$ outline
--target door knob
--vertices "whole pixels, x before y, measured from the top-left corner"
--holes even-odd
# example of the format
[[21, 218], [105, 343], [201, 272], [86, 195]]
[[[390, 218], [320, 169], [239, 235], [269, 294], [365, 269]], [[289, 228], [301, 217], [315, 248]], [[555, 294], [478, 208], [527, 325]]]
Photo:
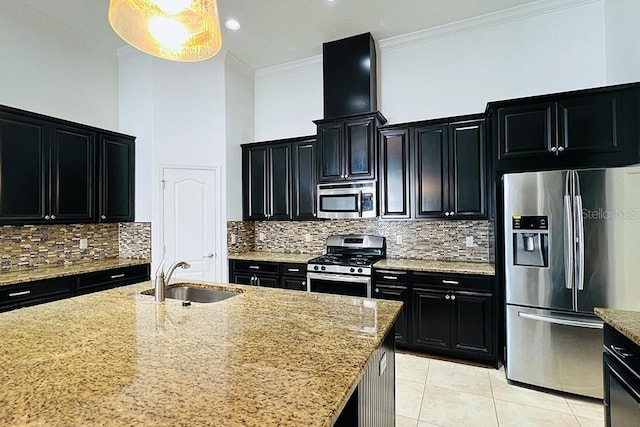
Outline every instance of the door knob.
[[49, 215], [45, 215], [44, 219], [47, 220], [51, 219], [50, 218], [50, 216]]
[[204, 256], [206, 258], [214, 258], [215, 254], [211, 253]]
[[451, 295], [451, 299], [452, 301], [456, 299], [455, 295]]
[[560, 152], [564, 151], [564, 147], [560, 146], [559, 148], [558, 146], [558, 151]]
[[51, 219], [54, 220], [56, 219], [56, 216], [55, 215], [51, 215]]
[[106, 219], [106, 215], [101, 215], [101, 219], [104, 219], [102, 220]]
[[555, 153], [558, 149], [556, 148], [558, 147], [551, 147], [551, 151]]
[[450, 214], [450, 216], [454, 216], [454, 212], [452, 211], [448, 214]]
[[445, 212], [445, 216], [449, 216], [451, 214], [449, 212]]
[[445, 294], [445, 299], [449, 300], [450, 298], [451, 300], [451, 297], [448, 293], [446, 296]]

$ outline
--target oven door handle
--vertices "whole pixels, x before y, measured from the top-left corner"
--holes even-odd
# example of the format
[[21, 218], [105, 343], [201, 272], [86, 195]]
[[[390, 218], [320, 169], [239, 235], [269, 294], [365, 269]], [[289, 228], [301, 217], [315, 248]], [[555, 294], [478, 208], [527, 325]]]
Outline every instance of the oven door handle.
[[335, 274], [309, 273], [307, 275], [308, 280], [321, 280], [342, 282], [357, 283], [361, 283], [368, 284], [370, 281], [370, 277], [367, 276], [363, 277], [358, 277], [345, 275]]

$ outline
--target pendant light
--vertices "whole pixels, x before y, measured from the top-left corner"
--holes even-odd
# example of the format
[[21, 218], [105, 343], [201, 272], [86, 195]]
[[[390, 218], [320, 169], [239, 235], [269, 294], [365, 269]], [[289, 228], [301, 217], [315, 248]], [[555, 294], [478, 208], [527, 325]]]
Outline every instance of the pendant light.
[[109, 13], [109, 22], [117, 34], [129, 44], [145, 52], [155, 56], [171, 60], [187, 62], [205, 60], [217, 54], [222, 46], [222, 41], [216, 0], [110, 0]]

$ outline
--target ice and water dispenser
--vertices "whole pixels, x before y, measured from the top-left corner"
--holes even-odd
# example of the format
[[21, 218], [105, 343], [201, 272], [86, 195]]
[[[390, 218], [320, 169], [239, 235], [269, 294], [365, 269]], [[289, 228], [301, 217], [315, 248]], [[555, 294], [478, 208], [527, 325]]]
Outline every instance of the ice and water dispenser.
[[513, 243], [513, 255], [514, 265], [541, 267], [548, 267], [548, 241], [549, 233], [547, 216], [512, 216]]

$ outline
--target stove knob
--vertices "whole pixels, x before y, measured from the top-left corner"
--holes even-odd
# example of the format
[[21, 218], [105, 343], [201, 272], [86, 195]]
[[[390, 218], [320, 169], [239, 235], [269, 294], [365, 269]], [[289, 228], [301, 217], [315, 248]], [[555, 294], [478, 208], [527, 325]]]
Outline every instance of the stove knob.
[[322, 266], [321, 269], [323, 271], [327, 270], [326, 269], [326, 266]]
[[355, 270], [354, 268], [350, 268], [350, 272], [352, 273], [356, 271]]
[[320, 268], [318, 266], [314, 266], [314, 270], [318, 271], [317, 270]]
[[359, 268], [358, 271], [358, 273], [362, 273], [363, 272], [362, 268]]

